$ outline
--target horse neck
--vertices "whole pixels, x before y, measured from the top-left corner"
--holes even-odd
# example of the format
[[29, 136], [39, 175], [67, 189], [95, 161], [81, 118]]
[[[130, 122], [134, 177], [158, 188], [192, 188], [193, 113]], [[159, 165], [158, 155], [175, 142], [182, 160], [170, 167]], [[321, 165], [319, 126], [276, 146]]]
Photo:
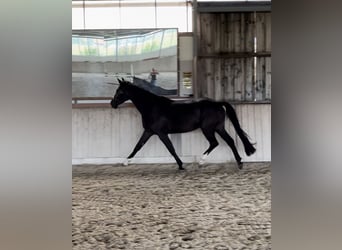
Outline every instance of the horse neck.
[[131, 100], [142, 115], [146, 114], [150, 112], [153, 106], [159, 105], [163, 104], [158, 101], [162, 99], [161, 98], [147, 91], [142, 89], [135, 86], [130, 86], [130, 88], [128, 92], [128, 94]]

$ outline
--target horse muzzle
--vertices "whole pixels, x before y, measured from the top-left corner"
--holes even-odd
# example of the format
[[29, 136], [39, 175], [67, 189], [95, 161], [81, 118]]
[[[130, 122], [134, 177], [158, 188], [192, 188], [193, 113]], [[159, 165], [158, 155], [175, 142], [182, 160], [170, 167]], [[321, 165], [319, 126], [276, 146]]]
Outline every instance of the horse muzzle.
[[113, 100], [115, 99], [112, 99], [111, 104], [112, 108], [116, 109], [118, 106], [118, 104]]

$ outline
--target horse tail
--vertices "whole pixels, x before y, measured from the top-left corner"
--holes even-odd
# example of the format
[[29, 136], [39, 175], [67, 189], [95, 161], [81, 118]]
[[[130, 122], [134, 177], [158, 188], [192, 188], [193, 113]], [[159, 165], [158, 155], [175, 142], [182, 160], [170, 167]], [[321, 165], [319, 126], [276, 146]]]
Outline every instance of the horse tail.
[[226, 113], [228, 117], [232, 123], [238, 135], [243, 143], [245, 151], [248, 156], [254, 153], [256, 150], [251, 142], [249, 141], [247, 133], [242, 129], [239, 122], [235, 111], [231, 104], [230, 104], [227, 102], [221, 102], [221, 103], [226, 109]]

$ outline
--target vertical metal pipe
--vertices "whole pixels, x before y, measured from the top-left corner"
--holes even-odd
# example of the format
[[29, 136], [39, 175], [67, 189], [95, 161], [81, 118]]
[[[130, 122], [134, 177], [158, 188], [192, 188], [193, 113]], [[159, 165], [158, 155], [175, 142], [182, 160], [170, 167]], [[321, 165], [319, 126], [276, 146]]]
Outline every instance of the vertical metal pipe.
[[155, 28], [157, 28], [157, 0], [154, 1], [155, 15]]
[[188, 21], [189, 17], [188, 19], [188, 10], [189, 6], [188, 8], [189, 2], [188, 0], [185, 0], [186, 6], [186, 32], [189, 32], [189, 27], [187, 26], [189, 26]]
[[164, 37], [165, 29], [164, 29], [160, 32], [162, 32], [162, 36], [159, 49], [159, 59], [161, 57], [162, 45], [163, 45]]
[[121, 4], [121, 0], [119, 0], [119, 28], [122, 28], [122, 14], [121, 9], [122, 11]]
[[177, 37], [176, 35], [177, 41], [177, 96], [180, 96], [181, 91], [180, 90], [181, 86], [180, 79], [180, 60], [179, 56], [180, 54], [180, 46], [179, 31], [177, 27]]
[[86, 29], [85, 20], [85, 0], [83, 0], [83, 29], [85, 30]]
[[[253, 100], [256, 101], [256, 91], [257, 71], [257, 57], [254, 57], [253, 65], [254, 69], [253, 74]], [[253, 24], [254, 42], [254, 53], [257, 53], [257, 42], [256, 19], [256, 13], [254, 10], [253, 19]]]
[[199, 90], [197, 80], [198, 79], [197, 74], [198, 54], [198, 27], [197, 22], [198, 16], [197, 4], [197, 0], [194, 0], [193, 3], [193, 22], [192, 26], [193, 34], [193, 67], [192, 80], [193, 94], [195, 99], [199, 98]]

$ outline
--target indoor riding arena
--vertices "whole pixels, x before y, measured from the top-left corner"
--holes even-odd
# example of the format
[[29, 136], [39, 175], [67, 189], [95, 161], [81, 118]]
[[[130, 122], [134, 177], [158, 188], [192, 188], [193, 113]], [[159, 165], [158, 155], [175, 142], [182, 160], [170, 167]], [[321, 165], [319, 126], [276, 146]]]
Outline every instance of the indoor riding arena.
[[[72, 241], [74, 250], [112, 249], [149, 250], [193, 249], [198, 250], [271, 250], [271, 1], [256, 1], [148, 0], [140, 1], [130, 0], [120, 1], [72, 0], [72, 165], [73, 180], [72, 197]], [[150, 105], [155, 98], [168, 103], [187, 105], [203, 99], [230, 103], [234, 111], [224, 106], [219, 108], [225, 115], [221, 130], [227, 131], [228, 137], [215, 130], [213, 139], [204, 132], [202, 127], [190, 131], [166, 132], [166, 136], [152, 131], [141, 108], [137, 109], [136, 96], [126, 92], [127, 98], [117, 106], [113, 104], [124, 90], [124, 86], [133, 86], [151, 94], [151, 98], [139, 96], [139, 105]], [[167, 113], [156, 113], [153, 107], [150, 112], [155, 120], [166, 120]], [[181, 124], [189, 124], [191, 119], [181, 118], [181, 109], [173, 117]], [[246, 140], [257, 150], [246, 150]], [[238, 125], [231, 118], [232, 112], [237, 115]], [[239, 164], [236, 154], [240, 155], [243, 166]], [[247, 140], [241, 137], [244, 130]], [[209, 119], [203, 114], [200, 119]], [[170, 93], [160, 97], [160, 93]], [[181, 170], [181, 161], [185, 170]]]

